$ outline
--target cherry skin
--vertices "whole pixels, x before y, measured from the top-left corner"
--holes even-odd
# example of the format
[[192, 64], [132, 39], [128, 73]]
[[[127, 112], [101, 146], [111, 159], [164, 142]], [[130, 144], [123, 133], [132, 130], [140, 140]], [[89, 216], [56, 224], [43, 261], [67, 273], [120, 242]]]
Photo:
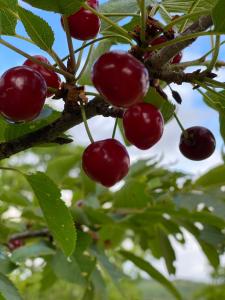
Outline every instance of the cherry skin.
[[17, 122], [29, 121], [35, 119], [40, 113], [42, 109], [45, 102], [47, 91], [47, 86], [45, 81], [42, 75], [36, 71], [28, 67], [24, 66], [19, 67], [11, 68], [3, 74], [0, 80], [0, 110], [2, 115], [6, 118], [12, 121]]
[[[99, 32], [101, 24], [100, 18], [90, 11], [83, 8], [81, 8], [81, 9], [72, 15], [68, 17], [68, 23], [70, 31], [71, 36], [76, 39], [84, 41], [92, 39], [96, 37]], [[98, 1], [94, 0], [88, 0], [87, 2], [92, 8], [97, 9], [99, 4]], [[61, 22], [63, 27], [64, 27], [63, 22], [61, 17]]]
[[130, 159], [127, 151], [125, 147], [118, 141], [114, 139], [107, 139], [105, 140], [98, 141], [89, 145], [83, 153], [82, 162], [83, 169], [87, 176], [88, 176], [93, 180], [100, 183], [106, 187], [111, 187], [122, 179], [126, 176], [129, 170], [130, 163]]
[[[59, 89], [61, 84], [61, 80], [57, 73], [44, 67], [44, 66], [38, 64], [28, 59], [24, 62], [23, 66], [24, 65], [27, 66], [39, 72], [44, 78], [48, 87], [51, 87], [55, 89]], [[40, 61], [50, 65], [50, 63], [47, 58], [44, 57], [40, 55], [39, 55], [32, 56]], [[53, 93], [49, 92], [47, 93], [47, 97], [49, 97], [53, 95]]]
[[99, 92], [109, 103], [115, 106], [120, 107], [129, 107], [132, 105], [142, 101], [149, 88], [149, 77], [148, 72], [144, 65], [130, 54], [125, 52], [116, 51], [112, 51], [104, 54], [97, 60], [93, 67], [92, 74], [92, 80], [94, 85]]
[[150, 104], [146, 103], [140, 103], [131, 107], [124, 113], [123, 120], [123, 125], [126, 137], [129, 142], [134, 145], [138, 148], [144, 150], [149, 149], [159, 141], [163, 133], [164, 125], [164, 121], [160, 111], [154, 106]]
[[214, 136], [211, 131], [204, 127], [196, 126], [195, 126], [185, 130], [187, 134], [187, 138], [183, 133], [181, 136], [180, 143], [179, 147], [181, 152], [185, 157], [190, 159], [193, 160], [198, 161], [206, 159], [212, 155], [215, 149], [216, 145], [216, 141]]

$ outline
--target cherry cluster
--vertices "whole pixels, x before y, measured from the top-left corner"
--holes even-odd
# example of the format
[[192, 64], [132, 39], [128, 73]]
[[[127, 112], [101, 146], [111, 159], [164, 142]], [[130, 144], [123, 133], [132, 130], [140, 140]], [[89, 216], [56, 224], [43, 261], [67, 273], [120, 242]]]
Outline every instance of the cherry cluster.
[[[21, 122], [30, 121], [36, 118], [40, 113], [44, 105], [46, 98], [54, 95], [46, 89], [49, 87], [59, 89], [61, 82], [61, 80], [57, 73], [29, 59], [24, 62], [23, 66], [15, 67], [8, 70], [2, 75], [0, 82], [0, 111], [2, 116], [13, 122]], [[38, 55], [32, 57], [46, 64], [51, 64], [45, 57]]]
[[[159, 109], [151, 104], [144, 102], [144, 98], [148, 91], [150, 82], [149, 74], [144, 64], [153, 54], [151, 50], [144, 53], [140, 59], [134, 52], [110, 51], [99, 57], [93, 66], [92, 73], [93, 84], [102, 97], [111, 105], [123, 109], [123, 125], [125, 136], [130, 143], [140, 149], [147, 150], [154, 146], [162, 138], [164, 127], [163, 117]], [[32, 120], [39, 115], [43, 107], [46, 97], [52, 96], [47, 87], [59, 89], [61, 84], [60, 79], [56, 73], [38, 62], [49, 64], [48, 60], [41, 56], [34, 56], [33, 59], [28, 59], [23, 66], [13, 68], [4, 73], [0, 81], [0, 112], [7, 119], [15, 122], [28, 121]], [[91, 143], [83, 153], [82, 162], [83, 170], [93, 180], [107, 187], [111, 187], [125, 177], [128, 173], [130, 165], [129, 155], [125, 147], [115, 138], [111, 138]], [[207, 158], [214, 152], [216, 143], [213, 135], [207, 128], [196, 126], [183, 130], [180, 140], [180, 151], [186, 157], [193, 160], [202, 160]], [[82, 8], [68, 18], [68, 27], [73, 38], [84, 41], [94, 38], [99, 33], [101, 24], [99, 17], [91, 11]], [[146, 34], [151, 36], [147, 40], [149, 46], [161, 44], [176, 36], [172, 28], [169, 32], [163, 32], [158, 22], [149, 17], [147, 23]], [[97, 10], [99, 5], [98, 0], [86, 0], [90, 7]], [[182, 53], [178, 53], [169, 63], [176, 64], [182, 60]], [[141, 42], [136, 30], [136, 37], [137, 43]], [[67, 25], [61, 20], [63, 28]]]

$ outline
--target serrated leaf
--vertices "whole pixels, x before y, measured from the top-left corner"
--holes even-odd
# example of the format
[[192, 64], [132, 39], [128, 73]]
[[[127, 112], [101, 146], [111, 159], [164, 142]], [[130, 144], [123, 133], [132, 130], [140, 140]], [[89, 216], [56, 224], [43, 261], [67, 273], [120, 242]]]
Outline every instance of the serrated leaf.
[[43, 0], [23, 0], [34, 7], [41, 9], [58, 13], [62, 14], [66, 14], [69, 15], [77, 11], [85, 1], [86, 0], [75, 0], [77, 1], [71, 0], [47, 0], [49, 1]]
[[17, 19], [16, 17], [11, 11], [4, 8], [0, 8], [0, 35], [8, 35], [12, 36], [15, 35], [15, 31], [17, 23]]
[[66, 256], [70, 256], [74, 252], [76, 244], [76, 232], [73, 220], [69, 210], [61, 199], [60, 191], [53, 181], [47, 176], [43, 173], [39, 172], [33, 175], [27, 175], [26, 178], [33, 190], [38, 200], [46, 221], [51, 232], [57, 243], [63, 251]]
[[168, 289], [168, 291], [174, 295], [176, 299], [177, 299], [181, 300], [182, 298], [178, 291], [177, 290], [169, 280], [168, 280], [157, 270], [148, 262], [137, 256], [129, 252], [125, 251], [120, 251], [120, 252], [124, 257], [132, 262], [139, 268], [147, 273], [154, 279], [164, 286], [164, 287]]
[[12, 272], [16, 267], [16, 266], [5, 253], [1, 251], [0, 254], [0, 273], [4, 274], [8, 274]]
[[42, 49], [46, 51], [47, 51], [51, 50], [54, 42], [54, 34], [51, 28], [45, 20], [29, 11], [21, 7], [18, 7], [18, 13], [21, 20], [26, 30], [26, 31], [33, 42]]
[[21, 247], [13, 251], [11, 258], [11, 259], [13, 262], [18, 263], [24, 262], [27, 258], [33, 258], [45, 256], [54, 255], [55, 253], [54, 249], [50, 248], [47, 244], [43, 242], [38, 242], [40, 243], [33, 244], [29, 244]]
[[22, 299], [18, 292], [16, 288], [13, 284], [7, 277], [2, 274], [0, 274], [0, 292], [5, 299], [8, 300], [22, 300]]

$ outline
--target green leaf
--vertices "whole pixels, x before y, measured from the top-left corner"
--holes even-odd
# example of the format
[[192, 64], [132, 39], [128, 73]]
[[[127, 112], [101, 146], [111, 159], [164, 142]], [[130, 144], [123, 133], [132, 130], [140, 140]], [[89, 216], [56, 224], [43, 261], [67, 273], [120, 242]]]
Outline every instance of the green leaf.
[[38, 118], [31, 122], [20, 124], [11, 124], [4, 119], [5, 118], [0, 117], [0, 142], [10, 141], [11, 140], [16, 139], [29, 133], [36, 131], [41, 128], [56, 120], [60, 115], [60, 112], [54, 110], [47, 106], [46, 105]]
[[114, 207], [117, 208], [143, 208], [147, 206], [151, 199], [147, 194], [146, 191], [146, 187], [147, 189], [146, 183], [138, 181], [133, 179], [129, 179], [123, 187], [122, 189], [121, 189], [113, 195], [114, 201]]
[[[12, 36], [15, 35], [15, 31], [17, 23], [17, 17], [12, 13], [14, 12], [7, 9], [0, 7], [0, 35], [8, 35]], [[17, 1], [14, 1], [16, 6]]]
[[176, 258], [175, 252], [165, 231], [163, 227], [162, 226], [158, 226], [157, 229], [157, 237], [160, 247], [162, 253], [166, 263], [167, 269], [169, 273], [175, 275], [176, 271], [176, 269], [174, 265]]
[[221, 186], [219, 185], [224, 185], [225, 179], [225, 166], [223, 165], [217, 166], [219, 167], [214, 168], [205, 174], [200, 177], [195, 183], [195, 185], [200, 186], [207, 187], [211, 187], [215, 185]]
[[47, 290], [52, 287], [52, 286], [57, 280], [57, 278], [50, 264], [48, 263], [47, 263], [44, 268], [42, 274], [41, 287], [40, 289], [42, 292]]
[[170, 281], [169, 281], [157, 270], [148, 262], [137, 256], [129, 252], [125, 251], [120, 251], [120, 254], [132, 262], [139, 268], [149, 274], [153, 279], [157, 281], [161, 284], [166, 288], [168, 289], [168, 291], [174, 295], [176, 299], [177, 299], [181, 300], [182, 298], [178, 291], [176, 289]]
[[82, 276], [80, 267], [74, 256], [73, 256], [69, 259], [68, 259], [64, 256], [62, 252], [58, 251], [54, 257], [53, 258], [52, 263], [52, 267], [57, 277], [69, 282], [79, 284], [83, 286], [87, 284], [87, 283], [83, 276]]
[[[184, 0], [186, 1], [180, 0], [165, 0], [163, 1], [163, 5], [169, 13], [188, 13], [193, 4], [197, 0]], [[207, 8], [208, 9], [212, 9], [215, 5], [216, 2], [211, 0], [199, 0], [194, 12], [203, 11]]]
[[0, 251], [0, 273], [7, 274], [11, 273], [16, 267], [16, 266], [3, 251]]
[[218, 0], [215, 6], [212, 11], [213, 22], [214, 22], [215, 27], [215, 31], [219, 33], [224, 33], [225, 31], [225, 26], [224, 9], [224, 0]]
[[11, 190], [3, 192], [0, 195], [0, 199], [1, 201], [15, 205], [27, 207], [30, 203], [30, 201], [25, 197], [18, 192], [10, 191]]
[[55, 253], [54, 249], [50, 248], [47, 244], [43, 242], [38, 242], [40, 243], [33, 244], [29, 244], [19, 248], [13, 251], [11, 258], [12, 261], [16, 263], [20, 263], [25, 261], [28, 258], [33, 258], [45, 256], [54, 255]]
[[42, 49], [46, 51], [50, 51], [52, 48], [54, 41], [54, 34], [51, 28], [46, 21], [39, 17], [39, 16], [35, 15], [31, 12], [21, 7], [18, 8], [18, 13], [21, 20], [28, 34], [33, 42]]
[[151, 87], [150, 87], [147, 94], [144, 99], [145, 102], [153, 105], [159, 109], [160, 109], [161, 112], [163, 116], [164, 122], [166, 123], [171, 120], [176, 109], [176, 106], [170, 102], [171, 101], [165, 99], [157, 92], [155, 88]]
[[22, 299], [18, 292], [16, 288], [8, 278], [2, 274], [0, 274], [0, 292], [5, 299], [8, 300], [22, 300]]
[[33, 175], [27, 175], [26, 178], [33, 190], [38, 200], [49, 228], [55, 239], [58, 244], [65, 254], [66, 256], [70, 256], [75, 249], [76, 243], [76, 232], [73, 220], [68, 208], [64, 204], [60, 197], [60, 191], [53, 181], [47, 176], [43, 173], [39, 172]]
[[77, 1], [71, 0], [47, 0], [49, 1], [43, 0], [23, 0], [26, 2], [37, 8], [49, 11], [55, 12], [57, 13], [70, 15], [78, 10], [82, 4], [83, 2], [84, 4], [85, 0], [75, 0]]

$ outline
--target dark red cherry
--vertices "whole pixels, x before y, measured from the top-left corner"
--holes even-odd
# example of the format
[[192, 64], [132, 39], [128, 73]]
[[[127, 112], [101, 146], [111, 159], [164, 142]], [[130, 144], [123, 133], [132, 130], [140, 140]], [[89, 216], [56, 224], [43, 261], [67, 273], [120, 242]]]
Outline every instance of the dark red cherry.
[[99, 1], [97, 0], [87, 0], [87, 4], [93, 8], [96, 9], [100, 8], [99, 7]]
[[206, 159], [212, 155], [215, 149], [216, 145], [216, 141], [214, 136], [211, 131], [204, 127], [196, 126], [184, 130], [186, 131], [186, 135], [183, 133], [181, 136], [180, 143], [179, 147], [182, 154], [189, 159], [198, 161]]
[[96, 61], [93, 67], [92, 74], [92, 80], [96, 88], [103, 97], [111, 104], [118, 107], [129, 107], [134, 104], [142, 101], [149, 88], [149, 77], [148, 72], [144, 65], [130, 54], [125, 52], [116, 51], [112, 51], [104, 54]]
[[[24, 62], [24, 65], [29, 67], [39, 72], [44, 78], [48, 87], [53, 87], [51, 88], [59, 89], [60, 88], [61, 80], [57, 73], [42, 66], [28, 59]], [[32, 56], [40, 61], [50, 65], [50, 63], [47, 58], [44, 57], [40, 55], [39, 55]], [[49, 97], [53, 95], [51, 92], [47, 92], [47, 97]]]
[[146, 103], [140, 103], [131, 107], [124, 113], [123, 120], [123, 125], [126, 137], [130, 143], [134, 145], [140, 149], [144, 150], [148, 149], [157, 143], [160, 139], [163, 133], [164, 125], [164, 121], [160, 111], [154, 106], [150, 104]]
[[[96, 36], [99, 32], [101, 24], [101, 22], [98, 16], [97, 16], [92, 12], [83, 8], [81, 8], [81, 9], [72, 15], [68, 17], [68, 22], [71, 36], [76, 39], [81, 40], [83, 41], [92, 39], [96, 37]], [[86, 2], [92, 7], [95, 9], [99, 8], [98, 7], [98, 1], [92, 1], [90, 0]], [[63, 27], [63, 22], [61, 17], [61, 22]]]
[[29, 121], [35, 119], [40, 113], [43, 107], [46, 98], [47, 90], [47, 86], [45, 81], [42, 75], [38, 72], [26, 66], [21, 66], [10, 69], [3, 74], [0, 80], [0, 110], [2, 115], [8, 119], [15, 122]]
[[83, 153], [82, 162], [83, 169], [87, 176], [88, 176], [93, 180], [102, 184], [107, 187], [111, 187], [122, 179], [126, 176], [129, 170], [130, 163], [130, 159], [127, 151], [125, 147], [118, 141], [114, 139], [107, 139], [101, 141], [95, 142], [89, 145]]
[[183, 56], [182, 52], [179, 52], [177, 55], [172, 58], [171, 63], [172, 64], [179, 64], [181, 61]]
[[24, 241], [23, 241], [19, 239], [12, 239], [14, 240], [10, 240], [8, 243], [8, 246], [9, 250], [13, 251], [23, 246], [24, 245]]

